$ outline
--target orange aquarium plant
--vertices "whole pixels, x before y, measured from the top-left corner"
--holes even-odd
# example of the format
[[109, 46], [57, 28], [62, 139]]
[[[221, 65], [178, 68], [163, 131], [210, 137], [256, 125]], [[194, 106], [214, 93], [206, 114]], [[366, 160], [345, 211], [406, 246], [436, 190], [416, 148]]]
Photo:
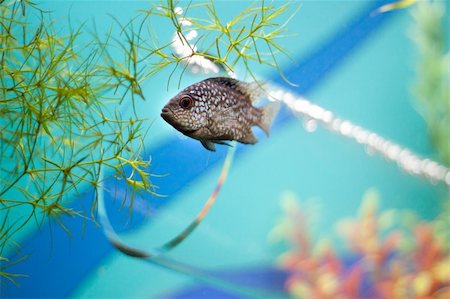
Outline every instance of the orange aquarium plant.
[[373, 189], [365, 195], [357, 217], [340, 220], [334, 225], [342, 248], [338, 249], [325, 239], [315, 238], [308, 229], [309, 225], [307, 209], [302, 209], [292, 195], [286, 197], [283, 202], [286, 215], [279, 225], [272, 231], [271, 237], [287, 240], [290, 247], [279, 259], [279, 266], [290, 273], [285, 285], [291, 295], [296, 298], [435, 298], [450, 298], [450, 211], [448, 203], [440, 215], [431, 221], [423, 220], [410, 211], [391, 210], [380, 211], [378, 207], [378, 195]]

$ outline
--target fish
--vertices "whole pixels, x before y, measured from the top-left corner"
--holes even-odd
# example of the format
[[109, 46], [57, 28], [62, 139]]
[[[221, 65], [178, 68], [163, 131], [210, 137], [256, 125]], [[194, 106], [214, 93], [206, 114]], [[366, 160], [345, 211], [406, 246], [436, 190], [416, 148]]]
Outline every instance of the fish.
[[207, 150], [216, 151], [216, 144], [230, 145], [227, 141], [235, 141], [245, 144], [256, 144], [258, 141], [252, 130], [253, 125], [259, 127], [269, 136], [269, 132], [280, 106], [279, 102], [271, 102], [261, 107], [252, 106], [266, 94], [258, 81], [249, 83], [228, 77], [212, 77], [188, 86], [168, 101], [161, 111], [161, 116], [166, 122], [185, 135], [199, 141]]

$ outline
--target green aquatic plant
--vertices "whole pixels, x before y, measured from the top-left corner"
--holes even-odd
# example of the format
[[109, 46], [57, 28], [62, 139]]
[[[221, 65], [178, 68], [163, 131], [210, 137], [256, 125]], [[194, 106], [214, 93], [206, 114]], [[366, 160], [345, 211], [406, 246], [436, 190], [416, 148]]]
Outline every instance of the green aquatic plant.
[[[95, 221], [98, 191], [94, 192], [92, 208], [86, 212], [71, 209], [71, 202], [87, 188], [100, 189], [100, 173], [112, 173], [118, 179], [125, 181], [129, 195], [125, 199], [131, 210], [135, 193], [157, 194], [151, 180], [150, 161], [144, 158], [144, 140], [150, 126], [135, 110], [125, 114], [121, 103], [134, 107], [137, 99], [146, 99], [141, 84], [168, 67], [173, 67], [172, 76], [180, 65], [185, 65], [180, 80], [191, 57], [199, 56], [223, 65], [230, 72], [241, 62], [251, 74], [249, 63], [253, 61], [279, 69], [275, 58], [276, 52], [285, 52], [275, 41], [282, 35], [286, 21], [277, 24], [276, 19], [287, 10], [287, 6], [268, 6], [264, 2], [251, 5], [230, 21], [225, 22], [218, 15], [213, 2], [205, 4], [189, 3], [181, 15], [178, 1], [162, 2], [142, 12], [124, 25], [117, 21], [105, 34], [93, 29], [89, 35], [85, 24], [74, 27], [70, 24], [65, 30], [56, 30], [51, 13], [43, 11], [30, 0], [12, 1], [0, 1], [0, 211], [2, 222], [0, 229], [0, 276], [12, 281], [21, 275], [8, 273], [7, 268], [21, 260], [9, 261], [6, 256], [21, 249], [15, 241], [18, 233], [28, 227], [39, 226], [51, 219], [70, 234], [64, 223], [65, 216]], [[174, 35], [192, 50], [187, 56], [175, 55], [173, 51], [174, 39], [161, 40], [153, 22], [167, 22], [174, 30]], [[197, 31], [198, 37], [195, 42], [185, 36], [188, 29]], [[209, 17], [202, 19], [187, 16], [198, 10]], [[183, 26], [190, 21], [190, 28]], [[262, 47], [270, 53], [262, 53]]]
[[422, 219], [411, 211], [395, 210], [379, 211], [379, 194], [374, 190], [369, 190], [364, 197], [358, 215], [340, 220], [334, 225], [341, 245], [344, 247], [339, 251], [327, 238], [313, 238], [310, 230], [311, 213], [307, 208], [301, 207], [293, 194], [283, 198], [284, 217], [271, 233], [272, 240], [288, 242], [288, 250], [279, 259], [279, 266], [290, 273], [285, 285], [290, 294], [295, 298], [311, 298], [316, 299], [339, 298], [447, 298], [450, 294], [450, 205], [446, 202], [440, 215], [431, 221]]
[[[286, 16], [290, 4], [268, 4], [264, 1], [256, 2], [244, 9], [236, 16], [225, 22], [219, 14], [214, 2], [204, 3], [192, 3], [184, 10], [177, 6], [183, 2], [168, 1], [143, 12], [149, 16], [157, 16], [165, 21], [169, 20], [176, 31], [176, 37], [168, 42], [173, 45], [174, 41], [177, 40], [190, 49], [178, 55], [174, 55], [166, 46], [160, 47], [151, 47], [155, 54], [161, 59], [157, 62], [165, 66], [175, 66], [174, 71], [181, 65], [186, 65], [187, 62], [195, 57], [202, 57], [224, 67], [226, 71], [233, 72], [238, 64], [242, 64], [250, 76], [255, 79], [255, 75], [251, 69], [251, 61], [277, 69], [282, 77], [287, 81], [280, 69], [276, 58], [278, 54], [288, 55], [285, 49], [279, 44], [278, 40], [286, 36], [286, 26], [298, 9], [293, 12], [290, 16]], [[158, 36], [153, 36], [152, 40], [158, 40]], [[194, 41], [190, 35], [195, 35]], [[161, 20], [155, 19], [156, 23]]]
[[[116, 23], [120, 28], [122, 39], [118, 39], [110, 33], [104, 41], [95, 33], [96, 40], [105, 47], [127, 53], [120, 63], [108, 50], [105, 56], [104, 71], [114, 78], [133, 96], [144, 98], [140, 84], [144, 81], [167, 68], [173, 69], [168, 79], [168, 85], [175, 72], [180, 69], [178, 84], [193, 59], [203, 58], [221, 66], [225, 71], [232, 73], [238, 65], [243, 65], [246, 71], [252, 78], [256, 79], [251, 67], [253, 62], [277, 69], [282, 77], [284, 78], [277, 61], [277, 55], [281, 54], [289, 56], [285, 49], [279, 44], [278, 40], [286, 36], [286, 26], [296, 10], [289, 17], [285, 16], [289, 9], [289, 3], [279, 5], [262, 2], [255, 2], [243, 10], [236, 16], [225, 22], [219, 14], [215, 2], [201, 3], [186, 3], [179, 1], [162, 1], [148, 9], [141, 10], [140, 14], [125, 24]], [[173, 36], [159, 33], [157, 29], [163, 24], [174, 28]], [[177, 45], [185, 48], [180, 51]], [[111, 48], [111, 41], [115, 42]]]
[[448, 166], [450, 165], [450, 65], [450, 52], [448, 48], [448, 40], [446, 40], [448, 33], [445, 28], [445, 17], [446, 2], [420, 1], [414, 8], [412, 12], [415, 21], [412, 36], [417, 46], [420, 56], [418, 61], [417, 82], [415, 87], [415, 91], [420, 104], [420, 109], [427, 123], [430, 137], [433, 145], [435, 146], [442, 161]]
[[[101, 64], [106, 51], [93, 42], [85, 44], [80, 41], [83, 27], [70, 28], [65, 35], [58, 34], [54, 28], [50, 16], [28, 1], [5, 1], [0, 8], [0, 193], [1, 217], [5, 220], [1, 232], [0, 257], [12, 250], [14, 235], [23, 229], [33, 220], [38, 225], [48, 219], [53, 219], [69, 233], [64, 224], [63, 216], [80, 216], [87, 219], [92, 217], [83, 211], [76, 211], [70, 208], [71, 198], [87, 186], [97, 187], [99, 167], [109, 168], [120, 178], [125, 179], [130, 189], [154, 193], [147, 162], [142, 159], [143, 141], [146, 131], [143, 119], [132, 115], [128, 120], [122, 117], [117, 104], [126, 92], [120, 85], [125, 76], [110, 77]], [[136, 177], [124, 171], [129, 165], [141, 175]], [[3, 277], [10, 278], [3, 270], [6, 258], [2, 258], [1, 272]]]

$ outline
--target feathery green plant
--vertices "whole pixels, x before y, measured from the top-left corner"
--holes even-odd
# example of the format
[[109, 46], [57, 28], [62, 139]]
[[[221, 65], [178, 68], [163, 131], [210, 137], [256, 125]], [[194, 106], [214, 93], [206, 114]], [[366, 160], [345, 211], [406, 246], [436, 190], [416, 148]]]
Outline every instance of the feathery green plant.
[[[141, 86], [143, 82], [168, 67], [176, 69], [194, 55], [203, 56], [232, 70], [241, 62], [251, 75], [249, 62], [254, 61], [279, 69], [275, 54], [285, 51], [275, 40], [282, 36], [286, 22], [279, 24], [274, 20], [287, 10], [287, 5], [276, 7], [260, 3], [254, 4], [226, 23], [219, 17], [213, 2], [205, 4], [190, 4], [182, 17], [178, 12], [178, 2], [167, 1], [146, 10], [124, 25], [116, 21], [120, 32], [112, 28], [104, 36], [95, 31], [86, 44], [85, 24], [72, 28], [64, 35], [56, 31], [50, 14], [28, 0], [17, 1], [3, 0], [0, 4], [0, 249], [0, 276], [13, 282], [21, 275], [6, 272], [8, 267], [21, 260], [9, 261], [5, 256], [13, 251], [19, 252], [20, 246], [14, 240], [15, 234], [30, 224], [38, 225], [51, 218], [70, 234], [64, 223], [64, 215], [94, 220], [95, 198], [90, 212], [72, 210], [69, 202], [86, 187], [98, 188], [100, 169], [108, 170], [127, 183], [131, 204], [135, 193], [157, 194], [151, 181], [150, 162], [142, 158], [148, 125], [133, 108], [132, 116], [123, 117], [120, 104], [126, 101], [134, 107], [136, 99], [145, 99]], [[152, 23], [168, 21], [183, 43], [189, 43], [184, 31], [195, 29], [199, 34], [189, 58], [173, 55], [171, 47], [173, 40], [160, 41]], [[187, 13], [198, 9], [209, 17], [204, 19], [188, 18]], [[188, 28], [182, 26], [181, 19], [188, 20], [192, 25]], [[196, 46], [203, 50], [195, 52]]]
[[[154, 192], [148, 167], [149, 163], [141, 158], [145, 128], [143, 120], [137, 117], [123, 119], [116, 105], [128, 91], [121, 88], [123, 81], [130, 79], [124, 74], [111, 78], [101, 63], [107, 52], [94, 42], [81, 46], [79, 42], [83, 26], [71, 30], [67, 35], [61, 36], [55, 30], [49, 15], [28, 1], [5, 1], [0, 8], [0, 206], [0, 215], [5, 219], [0, 234], [0, 256], [14, 244], [12, 237], [33, 219], [38, 225], [48, 218], [53, 219], [69, 233], [63, 222], [63, 215], [89, 217], [82, 211], [75, 211], [69, 207], [69, 199], [85, 185], [97, 186], [100, 167], [109, 168], [115, 172], [117, 177], [125, 179], [132, 191]], [[124, 168], [129, 166], [141, 174], [137, 177], [126, 175]], [[7, 278], [13, 278], [4, 273], [1, 264], [0, 273]], [[11, 216], [19, 214], [24, 218]]]
[[[160, 47], [153, 45], [149, 47], [160, 60], [156, 63], [164, 66], [175, 65], [174, 71], [181, 64], [194, 56], [201, 56], [225, 67], [227, 71], [233, 72], [238, 64], [242, 63], [251, 78], [256, 79], [251, 69], [250, 61], [277, 69], [282, 77], [287, 81], [280, 69], [276, 57], [277, 53], [289, 56], [285, 49], [278, 43], [278, 39], [286, 37], [286, 25], [299, 9], [293, 12], [291, 16], [286, 16], [290, 3], [286, 3], [281, 5], [274, 3], [270, 5], [265, 3], [265, 1], [257, 2], [241, 11], [238, 15], [226, 22], [220, 18], [213, 0], [208, 3], [191, 3], [184, 12], [177, 7], [180, 2], [171, 1], [142, 12], [149, 16], [157, 16], [166, 21], [169, 20], [176, 31], [178, 38], [190, 48], [192, 52], [185, 56], [174, 56], [167, 46]], [[195, 44], [191, 44], [187, 36], [191, 30], [197, 31], [198, 35], [195, 40]], [[157, 35], [148, 40], [158, 40]], [[184, 21], [190, 25], [183, 26]], [[207, 17], [195, 17], [197, 15]], [[188, 14], [194, 16], [189, 18]]]

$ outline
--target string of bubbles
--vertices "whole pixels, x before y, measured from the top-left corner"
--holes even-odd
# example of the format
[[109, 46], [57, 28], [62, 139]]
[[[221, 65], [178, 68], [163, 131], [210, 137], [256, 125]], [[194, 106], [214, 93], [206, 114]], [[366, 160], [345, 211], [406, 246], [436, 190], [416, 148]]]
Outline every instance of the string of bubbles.
[[302, 97], [273, 84], [269, 89], [269, 97], [273, 100], [277, 100], [282, 102], [297, 115], [304, 119], [304, 127], [308, 132], [312, 132], [316, 130], [318, 124], [322, 124], [325, 128], [346, 138], [349, 138], [366, 147], [368, 154], [379, 154], [387, 160], [393, 161], [408, 174], [420, 176], [429, 180], [433, 183], [442, 182], [450, 187], [450, 169], [433, 160], [427, 158], [423, 158], [414, 153], [410, 149], [401, 146], [379, 135], [349, 121], [335, 116], [332, 112], [321, 107]]
[[[369, 154], [378, 154], [382, 156], [387, 160], [395, 162], [402, 170], [411, 175], [416, 175], [429, 180], [433, 183], [443, 183], [450, 187], [450, 169], [437, 162], [427, 158], [423, 158], [413, 152], [409, 149], [400, 145], [349, 121], [335, 116], [334, 113], [313, 103], [300, 95], [291, 92], [283, 87], [268, 83], [267, 86], [269, 100], [282, 102], [299, 117], [303, 117], [305, 129], [309, 132], [314, 132], [319, 124], [343, 137], [351, 139], [364, 146]], [[194, 40], [198, 35], [197, 31], [193, 29], [189, 31], [186, 35], [182, 35], [175, 33], [172, 40], [172, 46], [175, 54], [183, 58], [192, 73], [217, 74], [220, 72], [220, 67], [210, 60], [197, 54], [197, 45], [190, 46], [190, 41]], [[184, 17], [180, 17], [180, 24], [184, 27], [188, 27], [192, 25], [190, 21]], [[174, 10], [178, 15], [182, 15], [183, 11], [179, 6]], [[229, 71], [228, 75], [233, 78], [236, 78], [235, 72]]]

